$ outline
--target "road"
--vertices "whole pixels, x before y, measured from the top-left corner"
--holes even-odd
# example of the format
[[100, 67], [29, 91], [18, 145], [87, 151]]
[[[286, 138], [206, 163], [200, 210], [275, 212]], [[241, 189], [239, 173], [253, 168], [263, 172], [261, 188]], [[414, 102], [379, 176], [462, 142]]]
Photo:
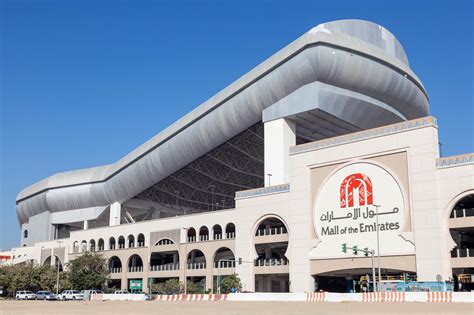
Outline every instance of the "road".
[[474, 303], [359, 303], [297, 302], [233, 302], [229, 301], [209, 302], [162, 302], [158, 301], [144, 302], [122, 301], [105, 301], [83, 302], [74, 301], [66, 302], [59, 301], [55, 302], [49, 301], [0, 301], [0, 315], [15, 314], [60, 314], [69, 315], [76, 314], [80, 315], [87, 314], [137, 314], [141, 315], [154, 314], [193, 314], [197, 315], [203, 314], [207, 315], [220, 314], [232, 315], [236, 314], [255, 315], [269, 314], [274, 315], [299, 314], [380, 314], [386, 315], [393, 314], [458, 314], [469, 315], [474, 314]]

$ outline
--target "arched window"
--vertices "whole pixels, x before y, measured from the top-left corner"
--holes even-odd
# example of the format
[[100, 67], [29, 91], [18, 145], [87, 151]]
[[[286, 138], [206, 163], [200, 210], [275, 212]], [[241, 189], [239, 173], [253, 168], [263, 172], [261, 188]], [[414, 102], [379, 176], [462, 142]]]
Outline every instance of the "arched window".
[[204, 255], [203, 252], [197, 249], [193, 249], [195, 250], [190, 251], [188, 255], [187, 256], [187, 269], [205, 269], [206, 267], [206, 260]]
[[81, 252], [83, 252], [87, 251], [87, 243], [84, 239], [81, 243]]
[[157, 243], [156, 241], [155, 246], [159, 246], [175, 244], [176, 243], [172, 240], [168, 238], [162, 238], [164, 239], [160, 239]]
[[120, 258], [119, 258], [116, 256], [112, 256], [109, 260], [109, 272], [112, 273], [118, 273], [122, 272], [122, 264]]
[[110, 250], [114, 250], [116, 247], [116, 242], [114, 237], [110, 237], [109, 240], [109, 248]]
[[139, 255], [135, 254], [129, 258], [128, 265], [128, 271], [131, 272], [139, 272], [143, 271], [143, 263], [142, 259]]
[[98, 249], [99, 251], [103, 251], [104, 249], [104, 241], [101, 237], [98, 241]]
[[205, 241], [209, 240], [209, 231], [207, 227], [206, 226], [202, 226], [199, 230], [199, 240], [201, 241]]
[[196, 240], [196, 230], [194, 228], [190, 228], [188, 229], [187, 230], [187, 242], [195, 242]]
[[212, 229], [213, 233], [213, 239], [216, 240], [222, 239], [222, 229], [220, 225], [216, 224], [217, 225], [214, 225]]
[[279, 218], [273, 217], [269, 217], [265, 219], [258, 225], [255, 235], [256, 236], [264, 236], [268, 235], [287, 234], [288, 232], [285, 225]]
[[121, 235], [118, 239], [118, 248], [121, 249], [125, 248], [125, 238], [122, 236]]
[[26, 228], [23, 233], [24, 234], [24, 238], [28, 238], [28, 231]]
[[226, 238], [229, 239], [234, 239], [236, 234], [236, 232], [235, 225], [232, 223], [228, 223], [226, 227]]
[[139, 233], [137, 239], [138, 247], [144, 247], [145, 245], [145, 236], [141, 233]]
[[95, 240], [91, 239], [93, 240], [90, 240], [89, 245], [90, 251], [95, 251], [96, 249], [96, 245]]
[[225, 247], [221, 247], [215, 252], [214, 257], [214, 268], [230, 268], [235, 267], [235, 257], [233, 253], [229, 248]]
[[131, 248], [135, 247], [135, 239], [133, 235], [129, 235], [128, 238], [128, 248]]

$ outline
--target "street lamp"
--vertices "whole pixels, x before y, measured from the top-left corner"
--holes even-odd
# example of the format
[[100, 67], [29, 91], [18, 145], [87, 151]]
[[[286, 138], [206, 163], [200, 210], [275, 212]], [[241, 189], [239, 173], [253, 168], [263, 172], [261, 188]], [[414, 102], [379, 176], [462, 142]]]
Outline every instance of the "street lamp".
[[374, 205], [376, 204], [372, 205], [376, 208], [376, 231], [377, 249], [377, 257], [378, 275], [378, 283], [377, 288], [378, 286], [378, 291], [380, 291], [381, 271], [380, 264], [380, 248], [379, 231], [378, 212], [378, 208], [382, 207], [380, 206], [382, 205]]
[[[56, 257], [57, 269], [57, 274], [56, 291], [56, 295], [60, 294], [59, 293], [59, 269], [60, 263], [58, 255], [57, 257], [56, 255], [57, 259]], [[56, 241], [58, 244], [58, 249], [63, 241]], [[54, 254], [54, 251], [53, 252]]]
[[184, 228], [182, 229], [186, 231], [185, 244], [185, 250], [184, 248], [185, 253], [184, 270], [184, 291], [185, 297], [187, 294], [187, 240], [187, 234], [189, 230], [189, 228], [182, 227]]

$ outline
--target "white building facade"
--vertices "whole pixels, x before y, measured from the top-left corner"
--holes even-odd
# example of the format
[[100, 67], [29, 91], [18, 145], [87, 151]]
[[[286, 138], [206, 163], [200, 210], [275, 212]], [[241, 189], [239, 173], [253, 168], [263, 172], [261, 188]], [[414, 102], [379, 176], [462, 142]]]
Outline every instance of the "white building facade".
[[207, 289], [215, 289], [217, 277], [237, 273], [242, 281], [244, 290], [262, 292], [303, 292], [317, 289], [346, 292], [363, 277], [372, 273], [371, 258], [352, 251], [343, 252], [342, 247], [372, 250], [379, 256], [382, 277], [397, 277], [407, 273], [421, 282], [443, 282], [467, 278], [474, 273], [474, 154], [440, 158], [437, 120], [429, 114], [428, 98], [421, 82], [409, 68], [408, 60], [398, 40], [383, 27], [365, 21], [348, 20], [328, 23], [317, 26], [136, 150], [117, 162], [106, 166], [57, 174], [26, 188], [17, 198], [17, 211], [22, 230], [22, 246], [2, 254], [18, 264], [32, 259], [41, 264], [66, 263], [86, 251], [101, 252], [109, 261], [110, 285], [128, 290], [131, 280], [162, 281], [172, 278], [187, 279]]

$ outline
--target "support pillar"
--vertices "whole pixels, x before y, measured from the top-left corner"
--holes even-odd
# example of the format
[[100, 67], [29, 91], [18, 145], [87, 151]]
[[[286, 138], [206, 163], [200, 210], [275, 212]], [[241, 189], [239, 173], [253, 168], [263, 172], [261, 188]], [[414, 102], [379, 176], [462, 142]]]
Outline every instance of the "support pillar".
[[89, 220], [85, 220], [83, 223], [83, 230], [87, 230], [88, 228], [88, 224], [89, 226], [88, 221]]
[[294, 122], [288, 119], [282, 118], [270, 121], [264, 123], [264, 154], [265, 186], [270, 186], [288, 183], [290, 178], [289, 165], [289, 147], [296, 145], [296, 126]]
[[121, 204], [117, 202], [116, 202], [112, 204], [111, 203], [110, 207], [109, 226], [113, 226], [120, 225], [121, 211]]

